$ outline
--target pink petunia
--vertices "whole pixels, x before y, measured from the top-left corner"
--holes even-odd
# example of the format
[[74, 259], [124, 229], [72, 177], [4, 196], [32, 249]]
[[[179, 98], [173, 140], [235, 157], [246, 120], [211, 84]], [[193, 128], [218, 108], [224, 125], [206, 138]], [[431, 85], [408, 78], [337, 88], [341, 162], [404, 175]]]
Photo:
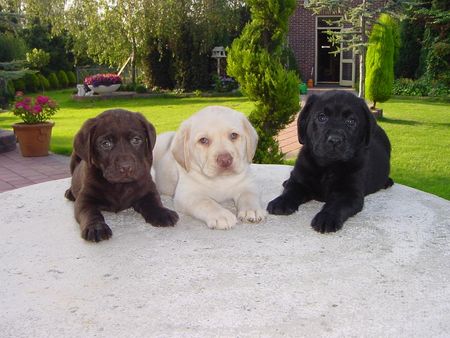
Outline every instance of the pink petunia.
[[42, 106], [43, 105], [45, 105], [49, 100], [50, 99], [46, 96], [37, 96], [36, 99], [36, 103]]
[[16, 110], [17, 109], [24, 108], [24, 104], [21, 100], [19, 103], [18, 101], [15, 105]]
[[36, 115], [42, 112], [42, 108], [39, 104], [35, 104], [37, 105], [34, 105], [31, 112], [32, 112], [32, 114]]

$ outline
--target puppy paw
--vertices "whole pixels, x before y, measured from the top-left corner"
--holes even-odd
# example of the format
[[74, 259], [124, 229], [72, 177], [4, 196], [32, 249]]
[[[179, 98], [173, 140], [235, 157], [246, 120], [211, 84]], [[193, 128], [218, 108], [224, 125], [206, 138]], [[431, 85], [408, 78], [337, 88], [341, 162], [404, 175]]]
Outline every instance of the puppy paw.
[[289, 215], [293, 213], [298, 210], [298, 204], [293, 201], [289, 198], [283, 195], [280, 195], [269, 203], [267, 207], [267, 211], [271, 214], [280, 215]]
[[93, 223], [86, 226], [82, 229], [81, 234], [82, 238], [89, 241], [95, 242], [99, 242], [99, 241], [108, 239], [112, 236], [112, 232], [108, 225], [106, 223], [102, 222], [97, 222], [99, 223]]
[[243, 222], [254, 223], [258, 223], [262, 221], [266, 218], [267, 214], [267, 211], [263, 209], [257, 209], [255, 210], [240, 210], [238, 213], [238, 217], [239, 221]]
[[325, 211], [321, 211], [312, 219], [311, 225], [315, 231], [322, 233], [335, 232], [341, 229], [343, 225], [343, 222], [339, 216]]
[[142, 215], [148, 224], [149, 223], [153, 226], [157, 227], [161, 227], [174, 226], [177, 222], [179, 220], [179, 216], [176, 212], [166, 208], [163, 207], [147, 213]]
[[206, 223], [209, 228], [214, 229], [224, 230], [232, 228], [237, 222], [236, 216], [234, 214], [229, 211], [224, 209], [214, 215], [206, 220]]
[[65, 198], [71, 201], [75, 201], [75, 198], [70, 188], [66, 190], [65, 193]]

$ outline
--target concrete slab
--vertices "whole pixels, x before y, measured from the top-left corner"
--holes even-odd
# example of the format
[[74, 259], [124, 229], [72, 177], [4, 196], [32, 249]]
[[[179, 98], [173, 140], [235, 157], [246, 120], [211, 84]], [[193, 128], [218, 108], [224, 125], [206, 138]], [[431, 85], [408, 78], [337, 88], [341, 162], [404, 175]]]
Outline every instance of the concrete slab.
[[[73, 204], [62, 197], [69, 181], [64, 179], [0, 193], [0, 337], [151, 337], [256, 337], [299, 336], [448, 337], [450, 333], [450, 201], [400, 185], [367, 197], [364, 210], [347, 222], [341, 232], [322, 236], [311, 229], [309, 223], [322, 204], [318, 202], [307, 203], [293, 216], [272, 216], [262, 225], [241, 224], [228, 231], [211, 230], [196, 220], [182, 215], [179, 224], [171, 229], [150, 227], [135, 211], [129, 210], [116, 214], [104, 213], [115, 234], [111, 240], [96, 244], [83, 241], [73, 217]], [[253, 165], [253, 169], [266, 203], [280, 192], [282, 181], [289, 175], [290, 167]], [[166, 198], [163, 202], [170, 207], [172, 202]]]

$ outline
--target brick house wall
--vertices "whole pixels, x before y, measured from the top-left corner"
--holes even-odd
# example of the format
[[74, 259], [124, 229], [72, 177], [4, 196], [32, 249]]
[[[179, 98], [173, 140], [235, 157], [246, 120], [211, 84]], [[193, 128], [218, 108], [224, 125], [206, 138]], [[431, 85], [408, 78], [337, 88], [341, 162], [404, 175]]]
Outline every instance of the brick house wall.
[[[294, 14], [291, 16], [289, 24], [288, 43], [294, 53], [301, 76], [302, 79], [305, 83], [309, 78], [316, 79], [316, 69], [314, 69], [316, 62], [316, 17], [311, 10], [306, 9], [304, 6], [304, 0], [299, 0]], [[370, 1], [373, 5], [379, 8], [383, 6], [386, 2], [386, 0], [376, 0], [374, 1]], [[355, 59], [355, 82], [358, 74], [357, 68], [358, 66]], [[324, 12], [320, 14], [333, 16], [333, 14]], [[355, 0], [356, 3], [360, 3], [362, 0]], [[312, 69], [314, 73], [311, 75]]]

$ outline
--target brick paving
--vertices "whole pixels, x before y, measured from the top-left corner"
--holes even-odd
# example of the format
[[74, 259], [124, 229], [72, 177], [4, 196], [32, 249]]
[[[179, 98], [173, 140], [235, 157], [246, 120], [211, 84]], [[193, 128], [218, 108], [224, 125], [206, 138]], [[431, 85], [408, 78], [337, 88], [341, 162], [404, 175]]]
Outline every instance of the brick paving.
[[42, 157], [23, 157], [17, 147], [15, 150], [0, 154], [0, 193], [6, 191], [34, 184], [63, 178], [70, 177], [69, 162], [69, 157], [60, 155], [52, 154]]

